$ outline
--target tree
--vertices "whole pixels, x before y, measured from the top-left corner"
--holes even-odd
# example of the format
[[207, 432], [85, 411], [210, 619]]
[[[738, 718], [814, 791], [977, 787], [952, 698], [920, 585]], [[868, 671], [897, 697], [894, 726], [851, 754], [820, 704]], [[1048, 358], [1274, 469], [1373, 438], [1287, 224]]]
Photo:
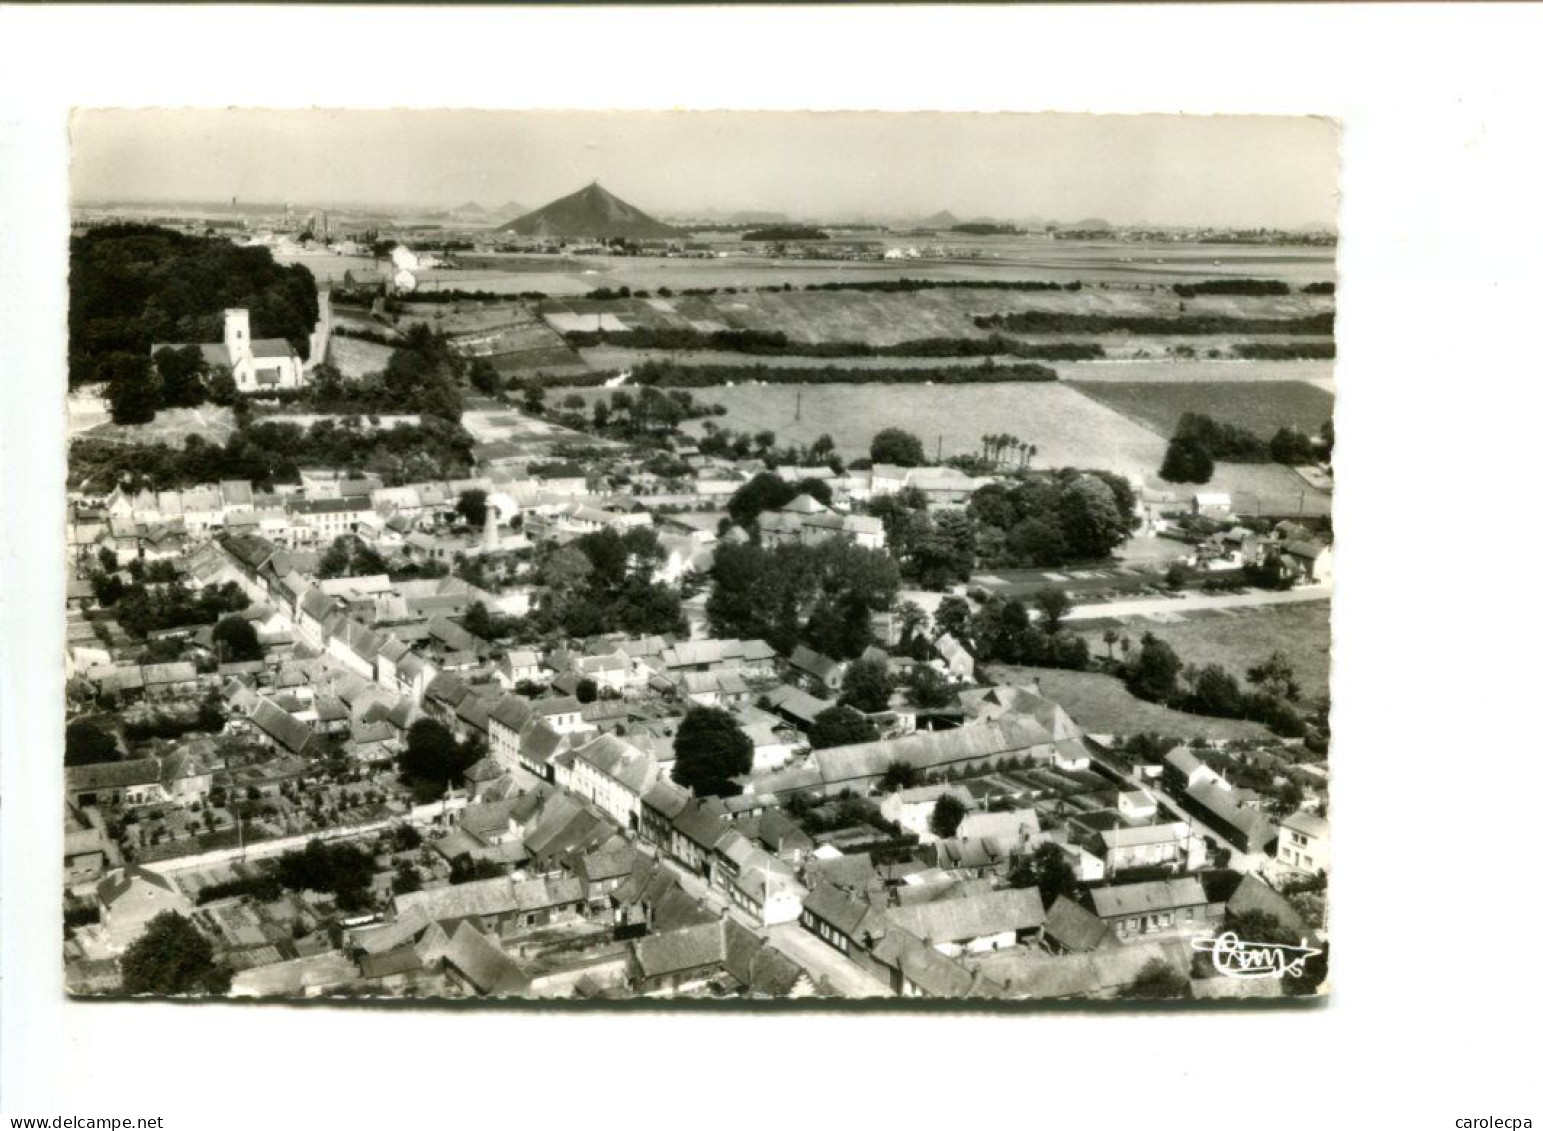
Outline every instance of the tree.
[[1241, 716], [1243, 709], [1243, 697], [1235, 678], [1219, 665], [1211, 664], [1205, 666], [1194, 678], [1189, 707], [1197, 713], [1228, 718]]
[[922, 785], [922, 773], [912, 764], [895, 761], [888, 765], [878, 784], [881, 793], [890, 793]]
[[495, 618], [481, 601], [473, 601], [462, 616], [461, 625], [468, 632], [481, 639], [490, 641], [498, 638], [500, 626]]
[[928, 820], [929, 829], [937, 838], [946, 839], [954, 836], [967, 812], [963, 803], [951, 793], [946, 793], [939, 797]]
[[952, 595], [944, 597], [940, 602], [933, 617], [934, 626], [939, 634], [949, 634], [957, 639], [964, 635], [968, 627], [970, 619], [970, 605], [964, 598]]
[[677, 783], [690, 789], [698, 796], [735, 796], [741, 789], [732, 779], [750, 772], [753, 765], [754, 746], [733, 715], [716, 707], [692, 707], [686, 714], [677, 732], [675, 746], [676, 758], [671, 776]]
[[849, 665], [843, 678], [841, 692], [838, 702], [866, 713], [882, 711], [888, 709], [892, 687], [892, 682], [883, 663], [878, 660], [860, 660]]
[[1208, 450], [1197, 441], [1175, 437], [1169, 444], [1158, 474], [1167, 482], [1203, 484], [1209, 482], [1214, 472], [1214, 461]]
[[67, 725], [65, 733], [65, 766], [78, 766], [119, 760], [120, 756], [115, 738], [91, 722], [78, 721]]
[[469, 373], [469, 380], [473, 387], [488, 396], [495, 397], [502, 391], [502, 381], [495, 367], [486, 358], [477, 358], [472, 362]]
[[165, 407], [196, 406], [206, 399], [204, 379], [208, 372], [208, 366], [198, 346], [163, 347], [154, 354], [154, 367], [161, 380], [161, 405]]
[[1153, 958], [1142, 967], [1134, 980], [1119, 991], [1119, 997], [1128, 1000], [1153, 1000], [1187, 998], [1191, 992], [1189, 979], [1159, 958]]
[[1046, 589], [1034, 596], [1033, 604], [1039, 615], [1039, 623], [1043, 631], [1052, 636], [1060, 632], [1063, 620], [1073, 607], [1071, 601], [1061, 589]]
[[822, 711], [815, 718], [808, 732], [810, 745], [814, 750], [875, 741], [879, 738], [878, 728], [861, 712], [849, 705], [838, 704]]
[[557, 590], [571, 589], [579, 586], [595, 571], [590, 559], [577, 545], [569, 544], [554, 551], [541, 565], [539, 573], [542, 584]]
[[456, 511], [469, 526], [480, 528], [485, 524], [488, 511], [486, 490], [473, 488], [461, 491], [456, 506]]
[[1275, 651], [1261, 664], [1247, 669], [1246, 676], [1248, 682], [1259, 687], [1263, 693], [1292, 702], [1300, 700], [1301, 687], [1292, 668], [1283, 653]]
[[332, 893], [340, 910], [350, 912], [368, 908], [372, 902], [371, 886], [374, 878], [374, 853], [364, 847], [346, 843], [329, 843], [313, 838], [304, 849], [287, 852], [279, 857], [276, 873], [279, 882], [289, 890]]
[[922, 466], [925, 462], [925, 453], [921, 440], [913, 434], [898, 428], [891, 427], [880, 430], [871, 440], [869, 456], [874, 464], [890, 464], [906, 467]]
[[1101, 559], [1106, 557], [1130, 535], [1131, 528], [1113, 488], [1101, 476], [1081, 475], [1064, 488], [1060, 495], [1058, 514], [1068, 553], [1075, 559]]
[[909, 520], [904, 547], [911, 571], [922, 587], [936, 590], [968, 578], [974, 567], [976, 534], [973, 520], [966, 510], [942, 511], [934, 519], [923, 513], [913, 515]]
[[1302, 465], [1314, 462], [1316, 457], [1313, 441], [1304, 433], [1292, 427], [1281, 427], [1270, 441], [1270, 455], [1275, 462], [1290, 465]]
[[902, 643], [907, 643], [918, 634], [925, 631], [929, 622], [929, 617], [923, 608], [914, 601], [908, 600], [899, 603], [894, 610], [894, 615], [900, 626]]
[[1041, 517], [1027, 517], [1007, 530], [1003, 547], [1014, 560], [1040, 567], [1054, 567], [1068, 560], [1070, 552], [1058, 518], [1054, 514]]
[[1267, 801], [1267, 807], [1272, 817], [1279, 821], [1297, 812], [1301, 807], [1305, 799], [1304, 790], [1298, 782], [1288, 778]]
[[454, 736], [440, 723], [432, 719], [424, 718], [414, 722], [408, 731], [406, 747], [399, 758], [399, 769], [403, 775], [433, 788], [435, 795], [439, 794], [455, 779], [459, 778], [476, 758], [468, 758], [469, 748], [456, 742]]
[[363, 542], [356, 534], [344, 534], [334, 539], [318, 563], [317, 576], [324, 579], [346, 576], [357, 576], [387, 573], [385, 560], [372, 548]]
[[594, 703], [599, 696], [599, 687], [595, 680], [587, 677], [579, 680], [575, 688], [574, 696], [580, 704]]
[[1121, 640], [1121, 634], [1113, 628], [1105, 629], [1102, 635], [1102, 639], [1106, 646], [1109, 660], [1112, 662], [1114, 657], [1114, 646]]
[[200, 993], [221, 994], [229, 989], [230, 972], [215, 963], [211, 944], [187, 919], [176, 912], [161, 912], [150, 920], [143, 934], [129, 946], [120, 961], [123, 991], [129, 994], [178, 995]]
[[507, 871], [495, 861], [483, 858], [473, 858], [470, 853], [461, 853], [452, 859], [449, 879], [450, 885], [455, 885], [507, 875]]
[[871, 645], [873, 640], [871, 614], [867, 601], [859, 593], [849, 592], [821, 601], [811, 612], [803, 633], [803, 639], [815, 650], [838, 660], [852, 659], [860, 655]]
[[748, 529], [760, 513], [781, 508], [798, 495], [796, 488], [771, 472], [761, 472], [735, 491], [725, 507], [735, 522]]
[[217, 653], [223, 663], [237, 663], [262, 659], [264, 651], [254, 626], [246, 619], [238, 615], [230, 615], [219, 619], [212, 632]]
[[207, 379], [208, 399], [217, 405], [228, 406], [236, 403], [239, 396], [239, 390], [230, 368], [226, 366], [217, 366]]
[[393, 877], [392, 886], [393, 893], [399, 895], [414, 892], [421, 890], [422, 885], [420, 877], [416, 869], [409, 861], [403, 860], [398, 865]]
[[1140, 650], [1130, 672], [1128, 683], [1133, 694], [1152, 701], [1166, 702], [1177, 696], [1179, 675], [1183, 664], [1171, 647], [1148, 632], [1142, 636]]
[[946, 707], [954, 702], [955, 694], [953, 689], [945, 678], [933, 668], [925, 665], [918, 665], [914, 670], [907, 692], [907, 700], [913, 706], [923, 709], [937, 709]]
[[107, 382], [106, 395], [114, 423], [123, 424], [145, 423], [153, 420], [161, 402], [162, 380], [144, 356], [118, 352], [109, 354], [98, 365], [98, 376]]
[[1008, 878], [1013, 888], [1035, 887], [1039, 889], [1045, 905], [1050, 906], [1057, 898], [1074, 896], [1079, 888], [1075, 871], [1062, 850], [1055, 843], [1045, 842], [1039, 845], [1027, 856], [1020, 858]]

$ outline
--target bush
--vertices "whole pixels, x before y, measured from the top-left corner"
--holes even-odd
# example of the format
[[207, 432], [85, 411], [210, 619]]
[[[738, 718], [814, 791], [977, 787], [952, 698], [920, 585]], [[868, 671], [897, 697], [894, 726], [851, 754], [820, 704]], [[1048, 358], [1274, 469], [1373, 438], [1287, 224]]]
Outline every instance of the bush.
[[255, 877], [241, 878], [205, 886], [199, 890], [195, 902], [200, 905], [231, 897], [246, 897], [265, 903], [279, 898], [283, 890], [283, 886], [274, 874]]

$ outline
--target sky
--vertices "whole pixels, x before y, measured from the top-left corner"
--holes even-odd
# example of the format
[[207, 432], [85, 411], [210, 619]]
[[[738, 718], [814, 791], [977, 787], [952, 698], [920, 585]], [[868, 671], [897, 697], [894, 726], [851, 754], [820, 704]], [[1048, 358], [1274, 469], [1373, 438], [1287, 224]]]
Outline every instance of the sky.
[[1286, 228], [1334, 223], [1337, 211], [1338, 127], [1324, 118], [1170, 115], [424, 111], [93, 110], [76, 112], [71, 123], [73, 196], [80, 203], [225, 201], [230, 198], [313, 207], [356, 205], [452, 207], [472, 200], [492, 209], [512, 200], [532, 209], [595, 181], [646, 211], [668, 216], [764, 209], [804, 219], [921, 217], [945, 209], [962, 219], [1108, 220], [1112, 223]]

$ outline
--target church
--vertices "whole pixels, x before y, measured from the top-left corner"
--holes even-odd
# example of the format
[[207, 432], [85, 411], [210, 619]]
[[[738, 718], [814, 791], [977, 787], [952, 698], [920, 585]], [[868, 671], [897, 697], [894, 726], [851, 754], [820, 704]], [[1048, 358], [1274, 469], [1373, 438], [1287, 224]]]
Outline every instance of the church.
[[[238, 390], [245, 393], [300, 387], [305, 383], [303, 360], [287, 340], [280, 338], [252, 340], [249, 313], [246, 309], [232, 308], [224, 311], [224, 343], [197, 345], [205, 360], [212, 367], [224, 367], [230, 370]], [[168, 346], [152, 346], [152, 354]]]

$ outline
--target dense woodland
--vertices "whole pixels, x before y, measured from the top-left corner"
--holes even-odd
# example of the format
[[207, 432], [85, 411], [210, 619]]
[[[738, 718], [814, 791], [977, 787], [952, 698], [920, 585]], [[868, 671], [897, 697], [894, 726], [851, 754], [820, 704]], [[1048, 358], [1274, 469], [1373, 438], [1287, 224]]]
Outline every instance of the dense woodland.
[[241, 306], [249, 311], [254, 338], [285, 338], [303, 357], [308, 356], [309, 336], [318, 318], [317, 287], [311, 272], [302, 265], [279, 266], [265, 247], [237, 247], [227, 239], [190, 236], [152, 225], [120, 224], [93, 229], [70, 240], [69, 311], [69, 377], [71, 385], [111, 379], [122, 363], [118, 354], [146, 363], [153, 345], [222, 342], [224, 309]]

